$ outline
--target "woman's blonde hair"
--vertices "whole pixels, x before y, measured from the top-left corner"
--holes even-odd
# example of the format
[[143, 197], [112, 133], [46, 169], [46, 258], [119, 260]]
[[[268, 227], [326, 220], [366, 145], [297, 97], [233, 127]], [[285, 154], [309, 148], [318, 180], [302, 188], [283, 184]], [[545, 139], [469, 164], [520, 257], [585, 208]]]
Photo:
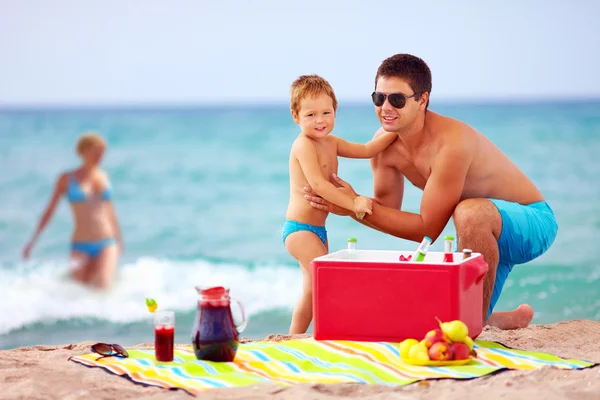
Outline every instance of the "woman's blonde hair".
[[105, 140], [98, 134], [89, 132], [91, 133], [86, 133], [81, 135], [77, 142], [76, 149], [77, 153], [80, 155], [87, 149], [94, 146], [99, 146], [105, 148], [106, 144]]

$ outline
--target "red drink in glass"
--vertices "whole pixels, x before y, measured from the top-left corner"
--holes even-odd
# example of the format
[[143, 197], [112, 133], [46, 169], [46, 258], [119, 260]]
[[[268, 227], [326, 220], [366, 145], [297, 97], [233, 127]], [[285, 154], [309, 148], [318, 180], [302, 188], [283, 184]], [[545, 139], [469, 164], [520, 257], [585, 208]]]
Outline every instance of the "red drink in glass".
[[156, 361], [167, 362], [173, 361], [174, 353], [174, 327], [155, 327], [155, 349]]
[[174, 355], [174, 339], [175, 319], [175, 315], [173, 311], [160, 311], [155, 313], [154, 327], [155, 329], [155, 357], [157, 361], [164, 362], [169, 362], [173, 361]]

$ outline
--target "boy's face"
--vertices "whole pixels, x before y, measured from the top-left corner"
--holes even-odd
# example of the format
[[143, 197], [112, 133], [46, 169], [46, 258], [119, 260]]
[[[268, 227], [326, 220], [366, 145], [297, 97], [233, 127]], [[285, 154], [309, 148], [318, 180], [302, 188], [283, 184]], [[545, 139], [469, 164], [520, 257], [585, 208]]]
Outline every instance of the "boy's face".
[[334, 128], [335, 112], [332, 98], [323, 93], [315, 97], [303, 99], [300, 103], [300, 108], [297, 114], [292, 110], [292, 115], [295, 122], [300, 125], [303, 133], [312, 138], [319, 139], [326, 137]]

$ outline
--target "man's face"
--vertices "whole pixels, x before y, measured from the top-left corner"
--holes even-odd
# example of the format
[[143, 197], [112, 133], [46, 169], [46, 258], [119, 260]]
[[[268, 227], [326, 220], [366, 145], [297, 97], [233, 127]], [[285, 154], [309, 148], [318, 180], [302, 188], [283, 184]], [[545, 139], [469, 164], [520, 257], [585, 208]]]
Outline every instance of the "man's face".
[[[400, 132], [405, 128], [415, 121], [422, 105], [424, 110], [424, 103], [419, 96], [406, 99], [404, 107], [398, 108], [391, 105], [387, 97], [381, 106], [375, 106], [376, 113], [384, 129], [390, 132]], [[414, 92], [406, 81], [395, 77], [380, 77], [377, 81], [375, 91], [387, 95], [397, 93], [402, 94], [406, 97], [412, 96]]]
[[298, 114], [292, 112], [295, 123], [299, 124], [304, 134], [315, 139], [320, 139], [325, 137], [334, 129], [335, 115], [335, 111], [333, 105], [333, 101], [331, 97], [323, 93], [315, 97], [303, 99], [300, 103], [300, 108]]

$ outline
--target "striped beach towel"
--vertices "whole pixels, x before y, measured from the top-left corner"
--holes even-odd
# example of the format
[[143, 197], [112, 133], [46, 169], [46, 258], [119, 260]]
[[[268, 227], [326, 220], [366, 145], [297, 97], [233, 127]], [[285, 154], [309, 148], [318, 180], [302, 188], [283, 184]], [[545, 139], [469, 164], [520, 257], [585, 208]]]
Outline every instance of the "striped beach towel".
[[498, 343], [477, 340], [474, 346], [479, 356], [466, 365], [449, 367], [412, 366], [401, 360], [397, 343], [341, 341], [318, 341], [311, 338], [276, 342], [263, 341], [240, 344], [235, 361], [228, 363], [209, 362], [197, 360], [190, 346], [176, 347], [174, 361], [166, 363], [156, 362], [153, 350], [128, 349], [129, 358], [111, 357], [99, 359], [97, 354], [87, 354], [70, 357], [72, 361], [91, 367], [101, 367], [112, 373], [127, 377], [137, 383], [172, 389], [182, 389], [193, 395], [208, 389], [234, 387], [268, 383], [280, 385], [289, 385], [299, 383], [341, 383], [350, 382], [391, 385], [406, 385], [420, 380], [445, 378], [460, 379], [470, 379], [480, 377], [500, 370], [519, 369], [533, 369], [549, 366], [565, 369], [581, 369], [597, 365], [583, 360], [563, 359], [550, 354], [510, 349]]

